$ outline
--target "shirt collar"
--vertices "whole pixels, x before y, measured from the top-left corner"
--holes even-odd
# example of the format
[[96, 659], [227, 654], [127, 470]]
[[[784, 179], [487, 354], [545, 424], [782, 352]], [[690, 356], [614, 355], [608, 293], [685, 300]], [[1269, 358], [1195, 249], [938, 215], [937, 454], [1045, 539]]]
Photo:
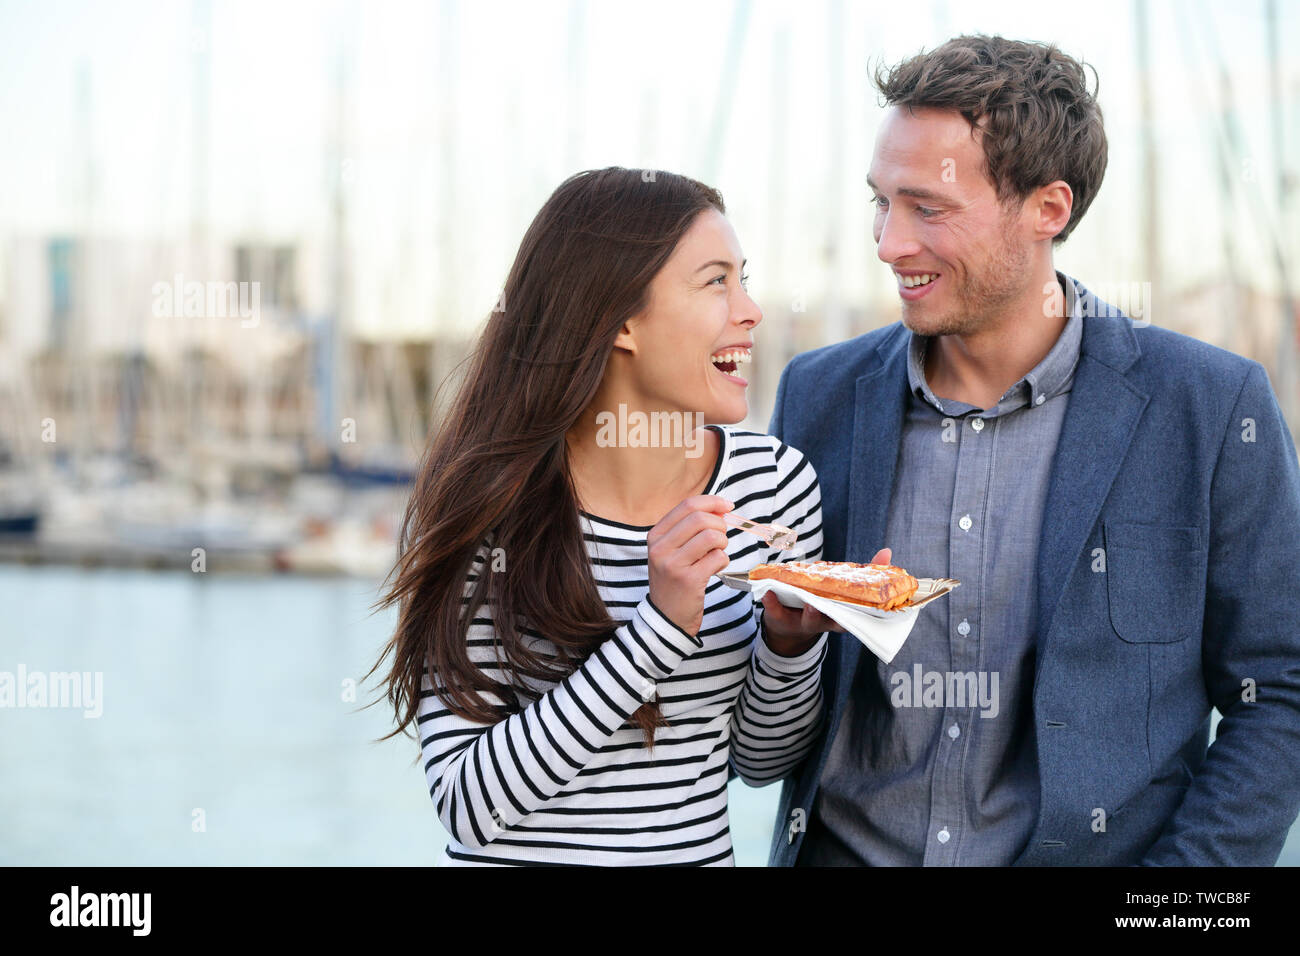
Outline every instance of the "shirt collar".
[[[1025, 390], [1025, 401], [1032, 407], [1040, 406], [1050, 398], [1069, 390], [1079, 358], [1082, 336], [1082, 316], [1079, 298], [1072, 279], [1058, 271], [1055, 276], [1063, 291], [1068, 318], [1065, 327], [1050, 351], [1039, 363], [1005, 393], [999, 403], [1006, 401], [1020, 390]], [[912, 333], [909, 344], [907, 365], [910, 393], [946, 414], [955, 410], [963, 411], [972, 407], [951, 399], [939, 399], [930, 388], [924, 374], [924, 356], [930, 338]]]

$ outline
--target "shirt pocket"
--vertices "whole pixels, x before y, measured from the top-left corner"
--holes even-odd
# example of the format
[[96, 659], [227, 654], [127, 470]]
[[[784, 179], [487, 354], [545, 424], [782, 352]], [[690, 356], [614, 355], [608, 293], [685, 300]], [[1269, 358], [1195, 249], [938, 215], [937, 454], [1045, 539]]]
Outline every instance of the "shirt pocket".
[[1107, 590], [1110, 621], [1115, 634], [1127, 643], [1178, 643], [1201, 629], [1204, 608], [1207, 555], [1203, 547], [1201, 529], [1193, 526], [1175, 526], [1104, 520]]

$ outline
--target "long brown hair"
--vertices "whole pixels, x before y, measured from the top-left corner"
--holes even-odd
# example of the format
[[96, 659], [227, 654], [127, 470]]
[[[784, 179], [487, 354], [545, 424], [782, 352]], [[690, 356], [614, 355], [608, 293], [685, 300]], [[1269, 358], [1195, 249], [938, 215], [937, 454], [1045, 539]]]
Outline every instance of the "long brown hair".
[[[566, 435], [595, 398], [620, 328], [647, 305], [649, 285], [699, 213], [711, 208], [726, 212], [719, 192], [694, 180], [664, 171], [610, 168], [570, 176], [548, 199], [527, 230], [506, 280], [504, 291], [472, 355], [467, 376], [426, 449], [403, 520], [391, 586], [375, 607], [399, 606], [397, 628], [370, 673], [394, 655], [385, 685], [398, 725], [385, 739], [414, 726], [425, 665], [440, 701], [453, 713], [476, 722], [496, 723], [537, 698], [525, 680], [556, 681], [570, 673], [617, 627], [598, 593], [579, 523], [578, 500], [569, 470]], [[498, 663], [513, 694], [471, 661], [466, 638], [474, 613], [489, 601], [500, 650]], [[653, 699], [631, 715], [652, 748], [655, 726], [667, 726]], [[493, 573], [490, 560], [467, 587], [479, 548], [487, 545], [506, 562], [506, 573]], [[525, 626], [549, 639], [558, 655], [539, 655], [522, 639]], [[504, 705], [491, 705], [480, 694], [498, 697]]]

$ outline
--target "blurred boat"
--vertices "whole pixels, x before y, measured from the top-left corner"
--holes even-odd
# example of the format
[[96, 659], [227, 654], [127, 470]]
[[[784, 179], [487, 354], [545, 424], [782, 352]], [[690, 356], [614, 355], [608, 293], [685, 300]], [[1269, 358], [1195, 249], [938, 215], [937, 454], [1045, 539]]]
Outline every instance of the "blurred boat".
[[341, 574], [359, 577], [384, 578], [396, 562], [396, 532], [390, 521], [381, 517], [366, 521], [350, 518], [331, 522], [315, 521], [308, 524], [306, 538], [276, 553], [275, 564], [278, 569], [297, 573], [329, 575]]
[[378, 485], [395, 486], [406, 486], [413, 482], [416, 472], [414, 467], [403, 456], [396, 454], [387, 456], [371, 451], [365, 460], [354, 462], [346, 460], [336, 452], [330, 452], [328, 472], [350, 487], [362, 487]]
[[0, 536], [8, 538], [32, 538], [37, 534], [45, 507], [45, 497], [34, 474], [11, 466], [12, 462], [5, 453], [0, 452]]

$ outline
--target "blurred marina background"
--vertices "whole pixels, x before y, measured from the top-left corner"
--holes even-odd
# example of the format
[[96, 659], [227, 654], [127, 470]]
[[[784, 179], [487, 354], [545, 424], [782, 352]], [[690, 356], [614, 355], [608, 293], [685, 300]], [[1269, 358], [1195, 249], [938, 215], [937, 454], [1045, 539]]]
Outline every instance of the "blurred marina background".
[[[881, 114], [868, 71], [967, 31], [1051, 41], [1096, 67], [1111, 150], [1105, 184], [1088, 215], [1057, 253], [1057, 266], [1143, 318], [1249, 356], [1265, 365], [1294, 432], [1300, 422], [1296, 361], [1300, 76], [1300, 3], [1109, 0], [1070, 10], [1026, 2], [949, 3], [775, 2], [261, 3], [0, 3], [0, 447], [0, 670], [103, 672], [103, 716], [86, 720], [78, 710], [0, 710], [0, 863], [433, 863], [444, 840], [408, 739], [369, 743], [391, 726], [371, 687], [355, 687], [391, 631], [394, 616], [368, 612], [395, 554], [396, 529], [415, 463], [533, 214], [571, 172], [614, 164], [685, 172], [720, 188], [749, 261], [750, 290], [766, 314], [756, 336], [748, 426], [765, 429], [779, 372], [793, 355], [897, 320], [894, 279], [875, 255], [865, 175]], [[751, 792], [735, 782], [731, 820], [740, 864], [764, 863], [777, 788]], [[1300, 863], [1296, 828], [1281, 862]]]

